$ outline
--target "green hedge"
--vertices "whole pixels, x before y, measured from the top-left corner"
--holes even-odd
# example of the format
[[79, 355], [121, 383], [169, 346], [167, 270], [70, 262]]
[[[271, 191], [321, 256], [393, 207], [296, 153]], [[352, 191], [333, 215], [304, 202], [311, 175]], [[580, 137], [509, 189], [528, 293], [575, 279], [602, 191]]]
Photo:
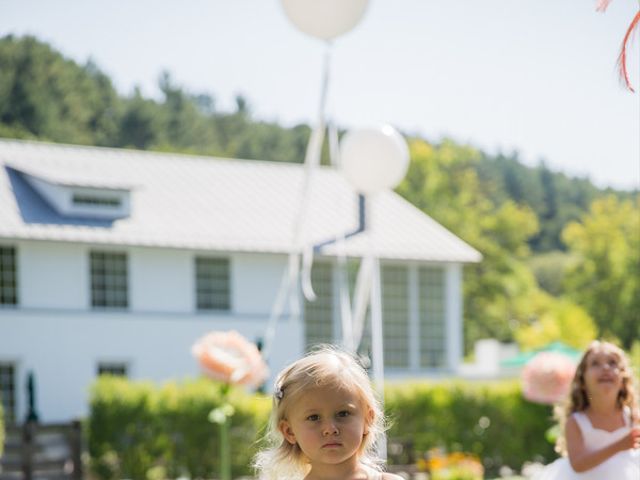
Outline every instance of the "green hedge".
[[[161, 386], [111, 377], [101, 377], [92, 388], [90, 416], [87, 423], [91, 467], [96, 476], [104, 480], [127, 478], [134, 480], [154, 480], [184, 476], [191, 478], [215, 478], [218, 471], [218, 427], [207, 420], [209, 412], [221, 403], [220, 385], [208, 380], [172, 383]], [[482, 459], [488, 475], [494, 475], [502, 464], [519, 470], [524, 462], [534, 460], [547, 462], [554, 458], [553, 446], [545, 440], [545, 432], [552, 424], [550, 407], [533, 404], [523, 399], [518, 382], [469, 383], [451, 382], [431, 383], [391, 384], [386, 389], [386, 408], [391, 421], [389, 438], [411, 441], [415, 453], [421, 455], [433, 448], [473, 453]], [[230, 400], [236, 409], [232, 422], [232, 442], [233, 472], [235, 476], [251, 474], [250, 461], [258, 448], [268, 417], [271, 404], [270, 398], [260, 395], [248, 395], [239, 389], [231, 391]]]
[[[192, 478], [212, 478], [218, 473], [218, 426], [208, 421], [208, 412], [221, 404], [220, 384], [205, 380], [166, 384], [159, 386], [112, 377], [101, 377], [92, 388], [88, 425], [88, 444], [92, 471], [101, 479], [161, 479], [185, 476]], [[263, 396], [253, 396], [231, 390], [230, 399], [236, 410], [231, 424], [233, 475], [245, 475], [250, 473], [250, 461], [258, 446], [257, 441], [268, 417], [271, 400]]]
[[551, 407], [534, 404], [523, 399], [519, 383], [513, 380], [486, 383], [454, 382], [401, 384], [389, 385], [385, 392], [385, 406], [391, 422], [389, 437], [410, 440], [416, 453], [422, 455], [434, 448], [441, 448], [448, 452], [461, 451], [475, 454], [482, 459], [487, 473], [494, 475], [502, 464], [519, 470], [525, 462], [534, 460], [548, 462], [556, 457], [552, 445], [546, 439], [545, 433], [553, 424]]

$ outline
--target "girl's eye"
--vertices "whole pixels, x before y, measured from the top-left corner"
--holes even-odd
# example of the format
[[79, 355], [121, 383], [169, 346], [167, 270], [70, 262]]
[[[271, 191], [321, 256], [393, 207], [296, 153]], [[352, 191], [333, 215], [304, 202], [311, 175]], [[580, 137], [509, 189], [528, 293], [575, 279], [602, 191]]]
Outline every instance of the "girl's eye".
[[307, 420], [314, 422], [320, 419], [319, 415], [316, 414], [312, 414], [307, 417]]
[[337, 416], [340, 417], [346, 417], [350, 416], [350, 412], [345, 410], [338, 412]]

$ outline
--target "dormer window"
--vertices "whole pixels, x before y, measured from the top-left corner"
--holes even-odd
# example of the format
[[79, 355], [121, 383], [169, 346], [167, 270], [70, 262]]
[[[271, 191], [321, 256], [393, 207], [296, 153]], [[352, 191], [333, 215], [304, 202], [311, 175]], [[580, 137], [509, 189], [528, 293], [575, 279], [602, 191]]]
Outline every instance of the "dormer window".
[[122, 203], [120, 198], [116, 197], [109, 197], [76, 193], [75, 193], [72, 200], [74, 205], [81, 206], [94, 206], [108, 208], [119, 208]]
[[128, 217], [130, 213], [131, 186], [116, 180], [104, 178], [81, 176], [76, 172], [67, 172], [38, 170], [21, 167], [18, 170], [24, 178], [56, 212], [63, 216], [78, 218], [89, 218], [105, 220], [114, 220]]

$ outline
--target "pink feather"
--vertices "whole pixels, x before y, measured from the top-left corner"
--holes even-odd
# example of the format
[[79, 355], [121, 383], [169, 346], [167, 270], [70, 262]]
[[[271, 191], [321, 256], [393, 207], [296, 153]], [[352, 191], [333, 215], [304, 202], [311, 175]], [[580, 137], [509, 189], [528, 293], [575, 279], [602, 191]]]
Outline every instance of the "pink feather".
[[603, 12], [605, 12], [608, 6], [611, 2], [613, 0], [598, 0], [596, 4], [596, 11]]
[[630, 81], [627, 69], [627, 46], [635, 31], [640, 23], [640, 11], [638, 11], [628, 28], [623, 39], [620, 53], [618, 59], [619, 74], [621, 79], [628, 90], [635, 92]]

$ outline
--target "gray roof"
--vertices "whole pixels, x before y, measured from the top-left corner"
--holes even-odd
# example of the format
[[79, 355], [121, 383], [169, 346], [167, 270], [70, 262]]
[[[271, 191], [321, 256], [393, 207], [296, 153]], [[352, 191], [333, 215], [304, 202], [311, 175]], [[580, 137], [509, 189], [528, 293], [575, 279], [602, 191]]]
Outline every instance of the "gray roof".
[[[41, 240], [98, 244], [161, 247], [212, 251], [289, 253], [293, 242], [293, 224], [300, 204], [304, 173], [303, 166], [295, 164], [219, 158], [0, 139], [0, 238]], [[367, 211], [367, 227], [364, 232], [349, 237], [345, 243], [346, 255], [360, 257], [373, 247], [379, 258], [441, 262], [478, 262], [481, 258], [480, 253], [393, 192], [384, 192], [372, 198]], [[309, 207], [302, 226], [302, 238], [306, 244], [319, 244], [356, 229], [358, 224], [358, 202], [356, 194], [334, 168], [321, 167], [312, 174], [309, 186]], [[71, 218], [60, 215], [26, 182], [23, 172], [57, 185], [131, 190], [131, 216], [116, 220]], [[338, 246], [334, 241], [321, 248], [322, 255], [336, 255]]]

